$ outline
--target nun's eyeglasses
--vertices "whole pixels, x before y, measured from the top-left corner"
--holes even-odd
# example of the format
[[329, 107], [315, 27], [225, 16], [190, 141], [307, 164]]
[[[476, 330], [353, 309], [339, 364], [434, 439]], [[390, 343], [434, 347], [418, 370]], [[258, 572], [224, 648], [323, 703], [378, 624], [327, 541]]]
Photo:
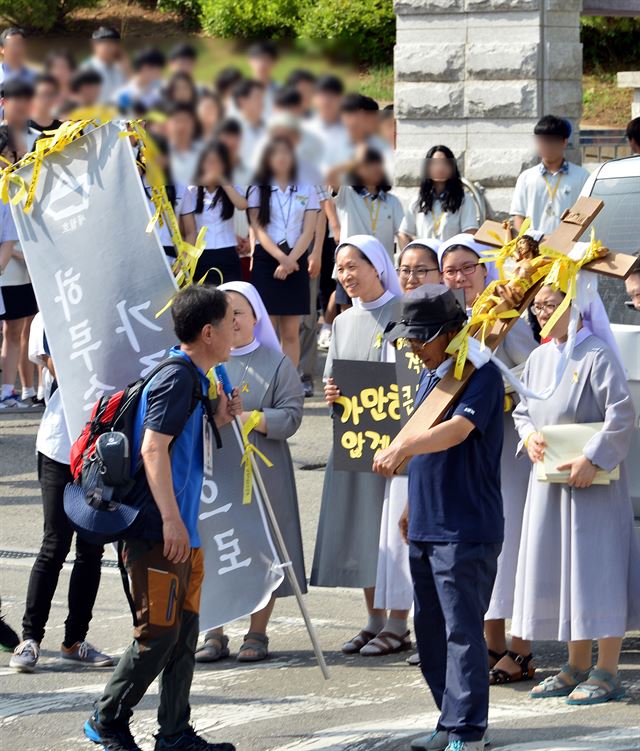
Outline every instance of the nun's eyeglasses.
[[552, 314], [556, 311], [560, 304], [558, 303], [547, 302], [549, 303], [540, 303], [542, 304], [534, 303], [532, 305], [532, 309], [535, 315], [538, 316], [546, 312]]
[[480, 264], [481, 263], [467, 263], [460, 267], [443, 269], [442, 273], [444, 278], [450, 279], [454, 279], [460, 271], [464, 276], [472, 276]]
[[439, 267], [431, 267], [419, 266], [414, 268], [406, 266], [402, 266], [398, 268], [398, 276], [402, 278], [408, 279], [413, 276], [420, 281], [424, 279], [429, 272], [435, 271], [439, 272]]

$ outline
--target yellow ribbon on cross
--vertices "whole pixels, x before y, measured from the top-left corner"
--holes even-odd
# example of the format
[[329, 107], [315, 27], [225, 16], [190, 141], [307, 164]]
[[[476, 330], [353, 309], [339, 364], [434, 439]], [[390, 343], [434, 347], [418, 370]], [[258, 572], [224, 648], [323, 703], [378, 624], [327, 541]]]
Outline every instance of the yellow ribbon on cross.
[[583, 266], [603, 256], [602, 250], [603, 246], [601, 242], [595, 238], [595, 230], [592, 226], [590, 242], [581, 258], [577, 261], [565, 254], [548, 247], [543, 246], [540, 250], [543, 255], [552, 259], [551, 267], [543, 282], [543, 286], [550, 286], [566, 294], [563, 300], [539, 333], [542, 338], [548, 337], [558, 321], [567, 310], [576, 296], [577, 290], [577, 277]]
[[260, 410], [253, 410], [247, 421], [242, 428], [242, 438], [244, 451], [241, 463], [244, 467], [243, 490], [243, 505], [250, 504], [252, 495], [253, 469], [251, 458], [252, 454], [260, 458], [268, 468], [273, 467], [273, 463], [253, 444], [249, 440], [249, 435], [259, 423], [262, 416]]
[[524, 220], [518, 233], [515, 238], [505, 243], [503, 239], [495, 231], [489, 231], [488, 234], [495, 238], [502, 246], [495, 250], [482, 251], [483, 257], [479, 259], [479, 263], [487, 263], [494, 262], [499, 273], [500, 279], [504, 278], [503, 268], [506, 261], [513, 253], [518, 240], [527, 232], [531, 225], [531, 220], [528, 216]]

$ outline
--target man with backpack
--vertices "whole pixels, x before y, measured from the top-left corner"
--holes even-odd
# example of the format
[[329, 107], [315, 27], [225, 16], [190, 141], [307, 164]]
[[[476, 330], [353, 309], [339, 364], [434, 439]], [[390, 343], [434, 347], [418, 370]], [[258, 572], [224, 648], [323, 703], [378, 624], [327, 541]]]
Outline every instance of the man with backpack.
[[[144, 470], [136, 475], [136, 483], [127, 500], [142, 509], [133, 527], [126, 533], [121, 552], [131, 585], [131, 597], [135, 614], [134, 641], [124, 653], [84, 729], [86, 737], [108, 751], [140, 751], [128, 727], [133, 708], [142, 699], [152, 682], [160, 675], [159, 731], [155, 745], [156, 751], [235, 751], [230, 743], [207, 743], [190, 725], [189, 693], [195, 664], [194, 656], [199, 628], [198, 610], [204, 569], [197, 526], [204, 462], [208, 461], [202, 432], [211, 430], [203, 399], [194, 403], [194, 369], [203, 395], [207, 396], [210, 383], [205, 373], [230, 356], [234, 314], [225, 294], [210, 287], [192, 286], [176, 294], [172, 307], [173, 323], [180, 345], [170, 350], [177, 364], [163, 367], [144, 387], [137, 408], [133, 430], [132, 456], [140, 456]], [[214, 424], [221, 428], [242, 411], [237, 390], [228, 400], [220, 388]]]

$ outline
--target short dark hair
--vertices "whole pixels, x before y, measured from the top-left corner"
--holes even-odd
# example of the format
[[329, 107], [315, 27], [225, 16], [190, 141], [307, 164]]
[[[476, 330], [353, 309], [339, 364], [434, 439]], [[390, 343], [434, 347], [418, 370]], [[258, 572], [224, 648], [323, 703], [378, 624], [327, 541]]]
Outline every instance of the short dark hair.
[[31, 99], [34, 94], [34, 88], [32, 84], [19, 78], [13, 78], [3, 83], [1, 95], [5, 99]]
[[242, 71], [238, 68], [234, 66], [228, 66], [219, 71], [214, 80], [214, 87], [219, 94], [223, 94], [234, 87], [244, 79]]
[[286, 109], [294, 107], [299, 107], [302, 103], [302, 96], [297, 88], [291, 85], [287, 85], [277, 91], [274, 97], [274, 105], [280, 108]]
[[36, 88], [40, 85], [44, 84], [49, 85], [53, 87], [58, 91], [60, 87], [58, 80], [50, 74], [46, 73], [42, 73], [37, 76], [34, 81], [34, 88]]
[[89, 86], [102, 85], [103, 81], [102, 77], [98, 71], [90, 68], [82, 69], [75, 73], [72, 78], [70, 84], [70, 88], [73, 93], [77, 93], [83, 86]]
[[101, 26], [92, 33], [91, 39], [95, 42], [110, 41], [121, 41], [121, 36], [117, 29], [105, 26]]
[[538, 136], [559, 138], [568, 140], [571, 135], [571, 125], [566, 119], [551, 115], [545, 115], [537, 122], [534, 128], [534, 135]]
[[305, 83], [316, 84], [317, 78], [313, 72], [307, 69], [301, 68], [292, 70], [285, 80], [285, 86], [296, 86], [300, 83]]
[[44, 68], [48, 73], [56, 59], [61, 59], [65, 60], [71, 70], [74, 71], [77, 67], [75, 58], [71, 52], [67, 50], [55, 50], [48, 53], [45, 59], [45, 63]]
[[169, 53], [169, 60], [186, 59], [195, 61], [198, 57], [198, 53], [194, 46], [188, 43], [181, 43], [174, 46]]
[[345, 113], [354, 113], [365, 110], [367, 109], [364, 95], [357, 93], [349, 93], [344, 98], [341, 107], [341, 111]]
[[320, 93], [326, 93], [333, 94], [337, 96], [343, 96], [345, 88], [343, 81], [337, 76], [330, 74], [326, 74], [317, 79], [316, 84], [316, 91]]
[[254, 43], [249, 47], [247, 53], [250, 58], [255, 57], [266, 56], [270, 57], [274, 61], [278, 59], [278, 50], [276, 44], [270, 40], [262, 40]]
[[626, 137], [629, 141], [634, 140], [640, 146], [640, 117], [637, 117], [628, 122], [625, 132]]
[[239, 82], [233, 89], [233, 99], [237, 106], [239, 100], [249, 97], [252, 93], [254, 89], [259, 89], [264, 90], [264, 87], [262, 83], [254, 79], [246, 79]]
[[14, 27], [9, 27], [2, 31], [0, 35], [0, 47], [4, 47], [7, 39], [13, 36], [20, 36], [24, 39], [26, 39], [27, 35], [25, 31], [22, 28], [13, 26]]
[[148, 48], [139, 52], [134, 56], [133, 63], [133, 68], [136, 72], [145, 67], [149, 67], [164, 68], [166, 63], [166, 59], [163, 53], [159, 50], [155, 48]]
[[215, 130], [215, 136], [226, 135], [242, 136], [242, 128], [240, 122], [234, 118], [227, 118], [218, 124]]
[[362, 109], [369, 112], [379, 112], [380, 108], [377, 101], [371, 97], [364, 95], [362, 97]]
[[210, 286], [192, 285], [177, 293], [173, 299], [171, 310], [175, 333], [181, 343], [189, 344], [196, 341], [204, 327], [208, 324], [217, 325], [223, 320], [227, 312], [228, 304], [228, 299], [225, 293]]

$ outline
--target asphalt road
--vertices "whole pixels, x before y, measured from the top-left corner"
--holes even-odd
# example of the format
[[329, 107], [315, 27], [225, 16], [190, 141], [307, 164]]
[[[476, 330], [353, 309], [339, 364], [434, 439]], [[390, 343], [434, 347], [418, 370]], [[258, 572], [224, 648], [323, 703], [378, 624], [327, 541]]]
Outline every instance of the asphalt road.
[[[408, 749], [410, 738], [431, 730], [438, 714], [418, 669], [407, 666], [402, 658], [343, 657], [339, 645], [359, 630], [363, 622], [363, 603], [359, 591], [313, 589], [306, 599], [331, 671], [331, 679], [325, 682], [316, 666], [303, 623], [293, 599], [278, 602], [270, 633], [273, 658], [256, 666], [239, 665], [232, 658], [212, 668], [198, 666], [191, 695], [195, 727], [213, 739], [233, 741], [241, 751], [398, 751]], [[70, 568], [66, 563], [55, 598], [37, 674], [19, 675], [8, 669], [9, 654], [0, 654], [0, 748], [4, 751], [69, 751], [92, 747], [82, 737], [82, 725], [107, 678], [109, 670], [75, 668], [57, 659], [63, 628]], [[508, 751], [629, 751], [640, 748], [640, 633], [625, 639], [621, 673], [628, 690], [625, 701], [592, 708], [569, 707], [560, 699], [534, 703], [527, 696], [530, 685], [492, 688], [490, 720], [493, 746]], [[15, 628], [20, 624], [29, 572], [40, 541], [42, 515], [35, 471], [34, 444], [38, 415], [0, 416], [0, 587], [4, 615]], [[303, 426], [291, 443], [296, 469], [307, 561], [310, 570], [325, 462], [330, 442], [330, 422], [320, 399], [308, 400]], [[100, 649], [119, 655], [130, 640], [130, 618], [117, 571], [106, 565], [89, 637]], [[154, 685], [136, 713], [133, 729], [144, 751], [153, 748], [157, 689]], [[540, 678], [558, 669], [564, 661], [564, 649], [555, 643], [535, 644]], [[237, 649], [247, 624], [238, 622], [229, 629], [232, 651]]]

